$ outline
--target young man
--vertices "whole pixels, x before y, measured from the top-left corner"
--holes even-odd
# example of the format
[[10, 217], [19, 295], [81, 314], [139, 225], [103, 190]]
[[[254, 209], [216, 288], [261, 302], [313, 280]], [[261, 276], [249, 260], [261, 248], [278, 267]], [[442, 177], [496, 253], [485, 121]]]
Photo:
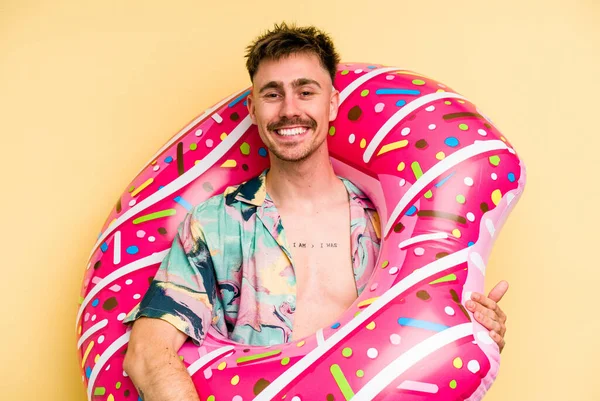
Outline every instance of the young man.
[[[125, 322], [135, 320], [124, 367], [145, 400], [198, 400], [192, 381], [176, 352], [190, 336], [198, 345], [202, 342], [210, 325], [235, 341], [251, 344], [270, 345], [302, 338], [335, 321], [353, 302], [362, 291], [374, 267], [380, 244], [378, 217], [370, 200], [349, 181], [336, 176], [330, 164], [326, 139], [329, 125], [338, 115], [339, 94], [332, 85], [339, 57], [329, 37], [314, 27], [298, 28], [282, 24], [256, 40], [248, 49], [247, 66], [253, 85], [247, 103], [251, 118], [269, 152], [270, 167], [259, 176], [197, 206], [185, 219], [147, 294]], [[479, 294], [479, 302], [466, 305], [472, 311], [478, 311], [475, 317], [493, 332], [492, 336], [503, 349], [506, 316], [496, 304], [507, 290], [507, 282], [500, 282], [488, 297]], [[321, 247], [321, 243], [337, 246]]]

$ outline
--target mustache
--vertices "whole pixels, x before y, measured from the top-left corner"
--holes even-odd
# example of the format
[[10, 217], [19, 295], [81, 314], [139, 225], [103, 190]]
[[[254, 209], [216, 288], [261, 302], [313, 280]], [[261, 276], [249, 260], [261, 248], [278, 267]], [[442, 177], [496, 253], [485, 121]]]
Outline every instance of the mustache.
[[271, 131], [278, 130], [286, 127], [293, 126], [306, 126], [314, 130], [318, 126], [315, 120], [310, 118], [308, 119], [295, 118], [291, 119], [284, 117], [277, 122], [269, 123], [266, 128]]

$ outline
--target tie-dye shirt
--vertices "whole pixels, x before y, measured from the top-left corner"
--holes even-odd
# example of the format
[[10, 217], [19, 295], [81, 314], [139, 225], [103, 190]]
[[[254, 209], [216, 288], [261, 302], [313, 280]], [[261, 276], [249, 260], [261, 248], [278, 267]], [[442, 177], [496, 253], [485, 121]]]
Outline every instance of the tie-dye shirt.
[[[289, 249], [278, 211], [266, 191], [265, 178], [268, 168], [260, 175], [238, 186], [228, 188], [223, 195], [215, 196], [195, 207], [179, 226], [170, 251], [163, 261], [149, 289], [142, 300], [125, 319], [125, 324], [143, 316], [165, 320], [190, 337], [198, 344], [202, 342], [211, 324], [222, 334], [239, 343], [258, 345], [273, 345], [290, 341], [296, 303], [296, 280]], [[374, 268], [380, 245], [379, 219], [372, 202], [350, 181], [340, 177], [347, 190], [350, 206], [352, 262], [358, 295], [364, 290]]]

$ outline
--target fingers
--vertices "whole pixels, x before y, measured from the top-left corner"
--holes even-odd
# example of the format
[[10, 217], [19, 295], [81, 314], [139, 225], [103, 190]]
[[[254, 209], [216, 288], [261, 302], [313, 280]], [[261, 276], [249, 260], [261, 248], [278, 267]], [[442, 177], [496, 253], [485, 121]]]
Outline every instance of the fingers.
[[[475, 302], [475, 309], [468, 308], [473, 311], [477, 310], [489, 317], [502, 323], [506, 322], [507, 318], [505, 314], [497, 303], [497, 302], [493, 300], [478, 293], [474, 292], [470, 298]], [[467, 307], [469, 307], [469, 303], [467, 301]]]
[[508, 282], [503, 280], [498, 283], [490, 292], [488, 296], [488, 298], [489, 298], [495, 302], [499, 302], [506, 293], [509, 287], [509, 286]]
[[490, 337], [496, 342], [499, 348], [499, 352], [501, 353], [504, 348], [506, 344], [504, 338], [494, 331], [491, 331], [490, 333]]

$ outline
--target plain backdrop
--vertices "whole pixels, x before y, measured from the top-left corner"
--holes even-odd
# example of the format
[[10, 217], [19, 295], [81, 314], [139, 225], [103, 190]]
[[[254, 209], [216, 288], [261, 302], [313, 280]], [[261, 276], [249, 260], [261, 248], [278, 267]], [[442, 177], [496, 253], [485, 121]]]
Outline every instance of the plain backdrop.
[[499, 375], [485, 401], [591, 401], [600, 399], [597, 383], [600, 330], [597, 308], [600, 285], [598, 188], [600, 135], [596, 119], [600, 114], [600, 2], [592, 0], [338, 1], [173, 1], [52, 1], [0, 0], [0, 308], [0, 400], [86, 400], [77, 359], [74, 323], [82, 275], [97, 233], [119, 195], [153, 154], [181, 127], [219, 99], [250, 84], [244, 65], [244, 49], [254, 37], [281, 20], [315, 25], [332, 34], [344, 61], [360, 61], [405, 67], [446, 83], [470, 99], [495, 122], [526, 162], [529, 178], [525, 193], [498, 238], [487, 269], [486, 290], [504, 278], [511, 286], [501, 305], [508, 315], [506, 342]]

